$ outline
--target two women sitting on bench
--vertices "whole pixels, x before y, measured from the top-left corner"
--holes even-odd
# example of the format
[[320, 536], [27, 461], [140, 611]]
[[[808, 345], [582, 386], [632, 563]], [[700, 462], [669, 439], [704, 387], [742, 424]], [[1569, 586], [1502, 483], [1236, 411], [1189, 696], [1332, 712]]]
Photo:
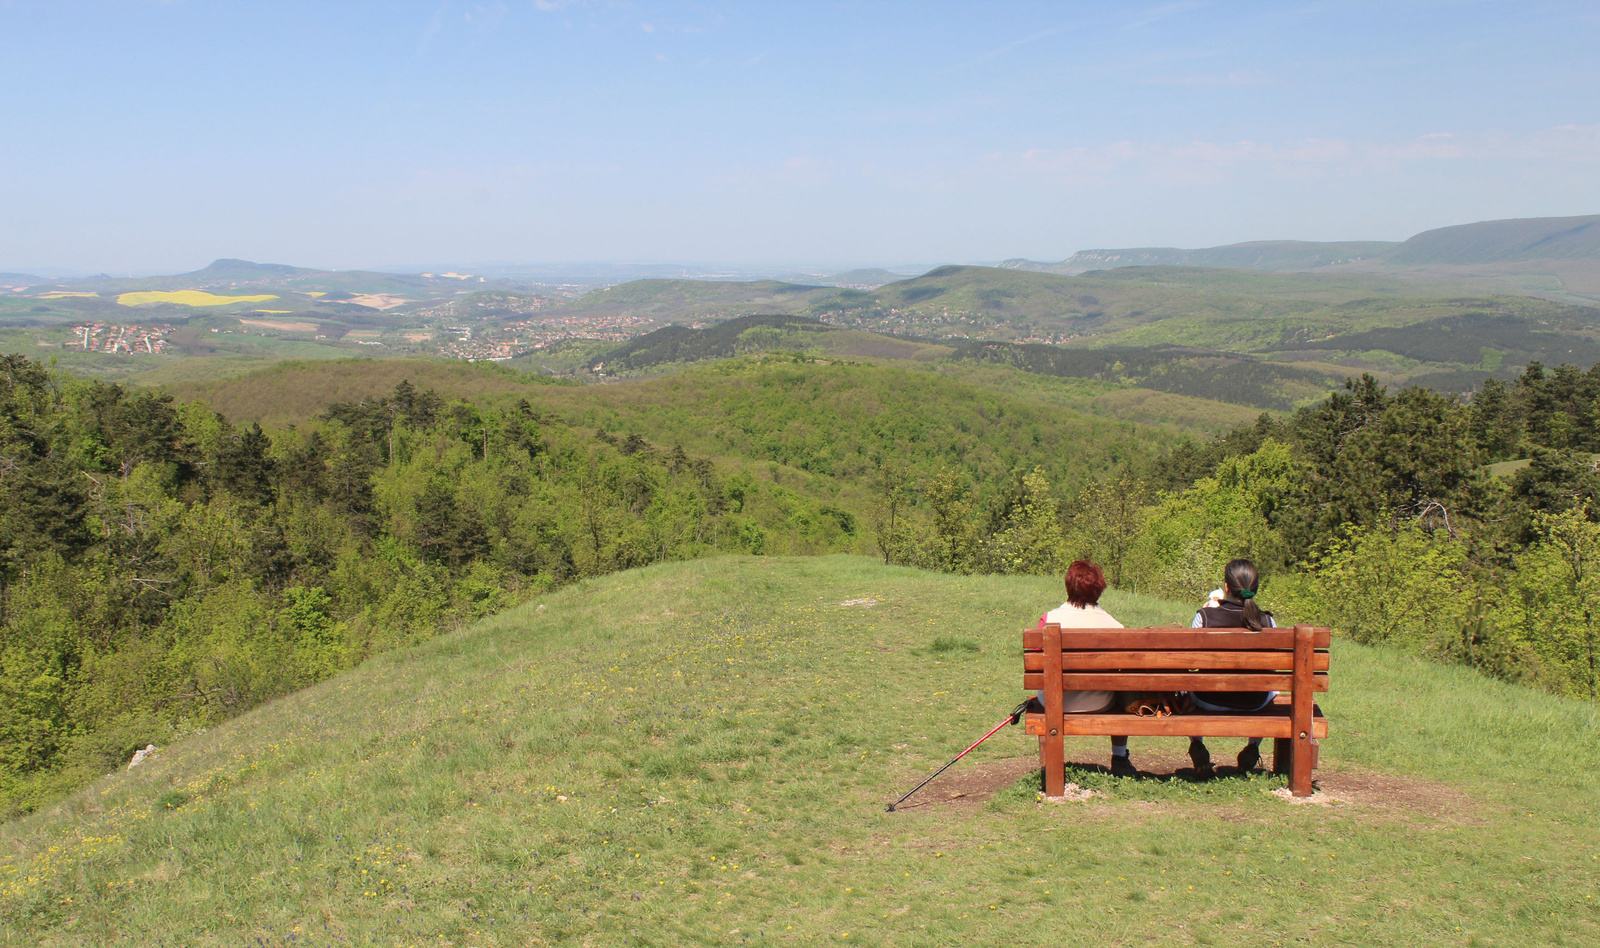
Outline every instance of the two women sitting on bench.
[[[1195, 615], [1191, 628], [1247, 628], [1253, 631], [1275, 627], [1271, 613], [1260, 608], [1254, 600], [1259, 584], [1259, 574], [1251, 561], [1237, 558], [1226, 565], [1223, 588], [1213, 593], [1211, 598]], [[1082, 559], [1071, 564], [1064, 578], [1068, 601], [1042, 616], [1038, 625], [1055, 624], [1063, 628], [1121, 628], [1125, 627], [1097, 604], [1107, 585], [1100, 566]], [[1187, 695], [1197, 710], [1215, 712], [1260, 710], [1271, 704], [1277, 693], [1192, 692]], [[1063, 693], [1063, 710], [1067, 713], [1090, 713], [1110, 711], [1119, 705], [1116, 691], [1068, 691]], [[1137, 770], [1129, 759], [1126, 736], [1112, 736], [1111, 773], [1116, 776], [1137, 776]], [[1211, 776], [1214, 772], [1208, 751], [1201, 737], [1191, 737], [1189, 755], [1199, 776]], [[1240, 770], [1253, 770], [1260, 760], [1260, 738], [1252, 738], [1236, 759]]]

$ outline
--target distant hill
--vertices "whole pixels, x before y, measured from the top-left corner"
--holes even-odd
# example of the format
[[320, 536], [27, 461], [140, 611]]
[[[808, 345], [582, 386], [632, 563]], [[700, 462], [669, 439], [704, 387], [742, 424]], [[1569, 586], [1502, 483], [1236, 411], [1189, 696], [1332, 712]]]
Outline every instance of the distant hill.
[[0, 285], [19, 285], [23, 286], [40, 285], [46, 282], [43, 278], [30, 274], [5, 272], [0, 274]]
[[786, 314], [760, 314], [737, 317], [701, 330], [672, 324], [599, 353], [590, 361], [589, 368], [611, 374], [621, 371], [634, 371], [674, 363], [686, 363], [770, 351], [811, 351], [842, 357], [912, 359], [939, 358], [952, 352], [952, 348], [830, 325], [812, 317]]
[[1276, 411], [1289, 411], [1301, 399], [1320, 396], [1337, 382], [1325, 374], [1225, 352], [1174, 346], [1070, 349], [1046, 345], [976, 342], [956, 349], [952, 360], [1000, 364], [1043, 375], [1132, 384], [1144, 389]]
[[[987, 339], [1010, 342], [1033, 333], [1075, 337], [1113, 333], [1156, 322], [1180, 318], [1206, 335], [1226, 323], [1248, 322], [1264, 326], [1263, 318], [1312, 311], [1325, 305], [1372, 297], [1408, 297], [1406, 283], [1365, 275], [1349, 277], [1185, 267], [1120, 268], [1073, 276], [1013, 269], [961, 265], [936, 268], [923, 275], [868, 291], [843, 290], [818, 301], [805, 312], [832, 322], [925, 337]], [[1197, 338], [1173, 338], [1161, 342], [1209, 346], [1217, 343]]]
[[1523, 297], [1471, 297], [1448, 283], [1417, 284], [1390, 274], [1327, 269], [1316, 273], [1276, 272], [1196, 267], [1127, 267], [1073, 276], [994, 267], [948, 266], [871, 290], [829, 288], [764, 281], [751, 283], [645, 280], [615, 286], [541, 312], [544, 319], [614, 317], [648, 329], [670, 323], [715, 325], [728, 319], [755, 315], [812, 317], [835, 326], [952, 345], [973, 341], [1070, 343], [1076, 345], [1180, 345], [1219, 350], [1262, 352], [1297, 347], [1302, 343], [1478, 311], [1557, 322], [1561, 328], [1583, 332], [1600, 330], [1594, 310]]
[[896, 281], [904, 278], [904, 274], [897, 274], [881, 268], [870, 268], [853, 270], [833, 275], [826, 282], [830, 284], [847, 286], [856, 285], [880, 285]]
[[1415, 235], [1404, 242], [1367, 241], [1313, 242], [1287, 240], [1249, 242], [1201, 249], [1155, 248], [1096, 249], [1079, 251], [1063, 261], [1053, 263], [1017, 258], [1001, 263], [1003, 269], [1069, 275], [1128, 267], [1175, 266], [1286, 272], [1326, 271], [1401, 274], [1417, 284], [1454, 283], [1473, 292], [1518, 293], [1574, 302], [1600, 300], [1600, 215], [1496, 220], [1440, 228]]
[[814, 318], [781, 314], [740, 316], [709, 328], [699, 330], [673, 325], [639, 336], [604, 354], [597, 362], [612, 368], [638, 369], [666, 363], [730, 357], [742, 351], [766, 349], [785, 334], [822, 335], [833, 329]]
[[1402, 265], [1425, 264], [1466, 265], [1549, 259], [1600, 258], [1600, 215], [1575, 217], [1516, 219], [1481, 222], [1435, 229], [1415, 235], [1385, 255], [1383, 262]]
[[1256, 241], [1211, 248], [1188, 250], [1171, 248], [1098, 249], [1079, 251], [1064, 261], [1054, 264], [1037, 264], [1031, 261], [1007, 261], [1002, 267], [1068, 274], [1082, 273], [1090, 270], [1134, 266], [1190, 266], [1273, 271], [1309, 270], [1379, 257], [1397, 245], [1391, 242], [1375, 241], [1319, 242], [1280, 240], [1276, 241]]
[[769, 280], [745, 282], [678, 279], [645, 279], [617, 285], [592, 292], [572, 302], [550, 310], [550, 317], [597, 318], [607, 316], [631, 316], [642, 320], [691, 322], [700, 320], [715, 322], [755, 312], [796, 313], [812, 302], [834, 292], [834, 288], [805, 285]]
[[826, 276], [819, 276], [808, 274], [796, 274], [782, 278], [788, 281], [813, 285], [863, 289], [874, 289], [880, 286], [906, 278], [907, 273], [897, 273], [881, 268], [865, 268], [847, 271]]
[[[995, 267], [948, 266], [871, 290], [681, 281], [640, 281], [597, 292], [557, 311], [597, 312], [660, 322], [706, 321], [702, 329], [673, 325], [611, 348], [590, 347], [564, 369], [601, 366], [606, 375], [771, 350], [800, 351], [851, 358], [940, 359], [1006, 365], [1039, 374], [1090, 380], [1279, 411], [1324, 395], [1348, 376], [1370, 371], [1392, 386], [1423, 378], [1445, 391], [1469, 391], [1491, 374], [1507, 378], [1531, 360], [1588, 366], [1600, 360], [1600, 309], [1529, 297], [1451, 295], [1458, 287], [1442, 282], [1417, 284], [1392, 274], [1331, 268], [1309, 273], [1170, 266], [1126, 267], [1071, 276]], [[739, 313], [754, 298], [787, 312]], [[593, 308], [597, 296], [608, 309]]]
[[270, 279], [283, 279], [320, 272], [319, 271], [278, 264], [261, 264], [239, 259], [223, 258], [215, 261], [203, 269], [178, 276], [199, 281], [213, 280], [228, 281]]
[[1521, 365], [1535, 359], [1552, 366], [1563, 363], [1584, 366], [1600, 363], [1600, 345], [1588, 334], [1553, 331], [1543, 321], [1488, 312], [1475, 312], [1444, 317], [1402, 327], [1376, 329], [1300, 345], [1300, 349], [1334, 349], [1346, 351], [1382, 350], [1420, 361], [1478, 364], [1488, 358], [1498, 365], [1502, 359]]

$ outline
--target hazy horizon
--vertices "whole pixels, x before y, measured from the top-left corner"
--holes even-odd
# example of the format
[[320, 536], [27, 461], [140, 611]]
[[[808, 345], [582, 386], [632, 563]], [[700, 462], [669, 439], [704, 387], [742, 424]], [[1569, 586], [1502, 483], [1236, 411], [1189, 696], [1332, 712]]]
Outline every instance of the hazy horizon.
[[1401, 240], [1424, 230], [1488, 219], [1573, 216], [1600, 210], [1600, 70], [1590, 52], [1600, 38], [1600, 11], [1581, 3], [1007, 4], [403, 2], [378, 6], [35, 3], [0, 3], [0, 103], [9, 131], [0, 145], [0, 270], [48, 275], [189, 272], [226, 257], [326, 269], [529, 268], [635, 260], [634, 266], [812, 272], [1025, 258], [1055, 262], [1085, 248], [1210, 247], [1253, 240]]

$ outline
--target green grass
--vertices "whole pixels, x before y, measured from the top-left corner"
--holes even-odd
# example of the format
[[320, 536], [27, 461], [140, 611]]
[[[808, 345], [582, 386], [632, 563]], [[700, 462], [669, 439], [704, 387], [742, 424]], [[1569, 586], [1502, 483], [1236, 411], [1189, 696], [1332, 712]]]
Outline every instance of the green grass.
[[[271, 704], [103, 780], [55, 808], [0, 828], [0, 945], [811, 945], [1594, 944], [1598, 937], [1600, 709], [1341, 641], [1335, 647], [1334, 691], [1322, 703], [1334, 723], [1323, 749], [1324, 784], [1357, 788], [1329, 806], [1289, 804], [1270, 794], [1275, 778], [1117, 780], [1100, 773], [1104, 739], [1074, 739], [1075, 779], [1105, 796], [1074, 805], [1037, 803], [1032, 739], [1006, 728], [895, 814], [883, 807], [999, 720], [1019, 700], [1018, 631], [1060, 601], [1059, 579], [938, 576], [841, 555], [814, 559], [722, 558], [663, 566], [592, 580]], [[1106, 607], [1129, 625], [1184, 621], [1190, 606], [1107, 593]], [[1134, 760], [1147, 767], [1182, 750], [1183, 740], [1134, 739]]]
[[1533, 460], [1525, 458], [1498, 462], [1486, 465], [1485, 469], [1491, 476], [1504, 478], [1511, 477], [1524, 468], [1531, 466]]

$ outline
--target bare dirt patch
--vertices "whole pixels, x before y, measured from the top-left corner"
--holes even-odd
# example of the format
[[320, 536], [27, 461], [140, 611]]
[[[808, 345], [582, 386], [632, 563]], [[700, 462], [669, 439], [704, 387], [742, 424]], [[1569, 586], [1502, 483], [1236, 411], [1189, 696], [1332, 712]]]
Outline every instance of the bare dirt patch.
[[411, 300], [387, 294], [366, 294], [354, 296], [343, 301], [380, 310], [385, 310], [411, 302]]
[[[966, 761], [960, 763], [898, 807], [896, 811], [943, 811], [952, 808], [964, 809], [978, 807], [987, 802], [994, 794], [1011, 786], [1027, 774], [1037, 770], [1039, 765], [1036, 756], [981, 761], [970, 768], [958, 771]], [[895, 794], [895, 798], [915, 786], [914, 782]]]
[[1316, 790], [1326, 794], [1331, 802], [1388, 810], [1397, 814], [1420, 815], [1451, 822], [1470, 823], [1480, 822], [1482, 805], [1461, 791], [1444, 784], [1420, 778], [1392, 775], [1354, 767], [1329, 767], [1316, 770]]
[[314, 333], [320, 328], [315, 323], [304, 321], [272, 320], [240, 319], [239, 322], [245, 325], [290, 332], [299, 332]]
[[[1373, 816], [1404, 819], [1420, 817], [1454, 823], [1480, 822], [1482, 805], [1461, 791], [1436, 781], [1378, 772], [1351, 766], [1328, 766], [1317, 769], [1312, 803], [1366, 811]], [[900, 806], [897, 811], [920, 812], [945, 812], [975, 809], [1040, 767], [1036, 755], [982, 761], [968, 768], [964, 760]], [[1154, 778], [1197, 779], [1187, 755], [1149, 750], [1140, 752], [1136, 744], [1134, 761], [1141, 774]], [[1069, 774], [1072, 767], [1106, 771], [1110, 754], [1084, 752], [1068, 756]], [[1212, 747], [1218, 780], [1224, 780], [1240, 773], [1220, 747]], [[1216, 811], [1217, 818], [1235, 822], [1260, 822], [1261, 815], [1221, 806]], [[1165, 805], [1152, 801], [1124, 801], [1116, 810], [1155, 811]], [[1270, 743], [1264, 747], [1263, 765], [1271, 765]]]

